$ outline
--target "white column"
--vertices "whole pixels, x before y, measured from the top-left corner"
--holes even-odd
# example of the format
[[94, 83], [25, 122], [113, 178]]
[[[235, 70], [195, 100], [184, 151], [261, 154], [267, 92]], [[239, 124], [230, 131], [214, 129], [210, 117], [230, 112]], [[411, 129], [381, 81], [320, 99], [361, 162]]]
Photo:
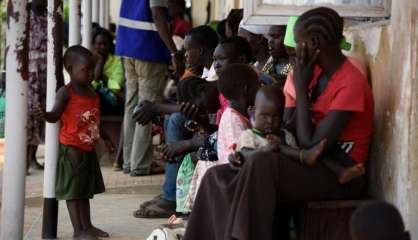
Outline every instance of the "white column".
[[99, 13], [99, 23], [101, 27], [105, 28], [105, 11], [106, 5], [105, 7], [106, 3], [105, 5], [106, 0], [100, 0]]
[[103, 27], [107, 29], [109, 29], [109, 25], [110, 11], [110, 4], [109, 0], [104, 0], [105, 7], [104, 10], [105, 11], [104, 14], [104, 25]]
[[7, 84], [6, 100], [5, 138], [8, 140], [5, 143], [5, 160], [3, 174], [1, 217], [1, 233], [0, 237], [2, 240], [17, 239], [23, 239], [24, 210], [25, 188], [26, 164], [26, 154], [27, 134], [26, 130], [27, 118], [27, 80], [24, 71], [24, 67], [25, 63], [23, 63], [24, 55], [27, 54], [27, 49], [24, 49], [24, 40], [27, 36], [25, 33], [27, 18], [27, 12], [26, 10], [27, 0], [9, 0], [7, 9], [12, 9], [12, 14], [8, 16], [8, 26], [6, 36], [8, 49], [6, 59], [6, 86]]
[[98, 23], [99, 23], [99, 19], [100, 1], [98, 0], [92, 0], [92, 21]]
[[80, 0], [69, 0], [69, 46], [80, 44]]
[[88, 49], [92, 48], [91, 47], [92, 29], [92, 4], [91, 0], [82, 0], [82, 13], [83, 19], [82, 17], [83, 24], [82, 43], [82, 45]]
[[[56, 167], [58, 155], [58, 141], [59, 123], [46, 123], [45, 138], [45, 158], [44, 181], [43, 192], [44, 198], [55, 198], [55, 184]], [[48, 67], [47, 70], [47, 86], [46, 109], [48, 112], [54, 107], [57, 87], [56, 64], [54, 57], [56, 55], [54, 50], [56, 42], [53, 40], [56, 38], [53, 31], [57, 23], [54, 17], [54, 4], [55, 0], [48, 0], [48, 35], [47, 58]]]
[[[58, 158], [58, 153], [59, 145], [58, 141], [59, 127], [59, 123], [46, 123], [45, 136], [45, 161], [43, 193], [44, 198], [43, 205], [42, 230], [42, 239], [55, 239], [57, 235], [58, 209], [58, 203], [55, 197], [55, 189], [56, 169]], [[62, 14], [63, 6], [62, 0], [48, 0], [48, 26], [47, 61], [48, 66], [47, 71], [47, 83], [46, 110], [50, 111], [55, 103], [56, 92], [58, 83], [62, 84], [63, 80], [62, 67], [62, 48], [63, 38], [62, 34], [63, 18]]]

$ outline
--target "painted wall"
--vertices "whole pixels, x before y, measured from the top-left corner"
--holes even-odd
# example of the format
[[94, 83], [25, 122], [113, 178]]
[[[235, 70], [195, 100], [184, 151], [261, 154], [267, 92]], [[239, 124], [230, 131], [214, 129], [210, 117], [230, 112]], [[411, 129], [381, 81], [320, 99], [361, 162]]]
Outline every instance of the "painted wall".
[[374, 196], [388, 200], [398, 206], [404, 217], [408, 227], [412, 232], [412, 239], [418, 239], [418, 72], [418, 0], [405, 0], [403, 1], [392, 1], [392, 12], [390, 21], [383, 22], [351, 28], [347, 30], [346, 35], [354, 45], [354, 55], [363, 59], [368, 66], [375, 99], [375, 132], [371, 154], [371, 177], [370, 190]]

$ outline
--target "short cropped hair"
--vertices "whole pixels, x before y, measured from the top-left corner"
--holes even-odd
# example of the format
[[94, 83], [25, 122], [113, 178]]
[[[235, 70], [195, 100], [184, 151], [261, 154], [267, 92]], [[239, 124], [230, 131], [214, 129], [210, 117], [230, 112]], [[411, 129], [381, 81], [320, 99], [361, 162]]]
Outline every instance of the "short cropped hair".
[[221, 73], [217, 82], [218, 89], [223, 95], [223, 96], [229, 100], [234, 100], [239, 98], [243, 94], [242, 92], [245, 88], [249, 87], [258, 82], [258, 76], [251, 66], [247, 64], [229, 64]]
[[202, 25], [204, 26], [199, 26], [191, 29], [191, 30], [187, 32], [186, 36], [190, 36], [193, 42], [195, 42], [200, 45], [207, 48], [212, 53], [213, 53], [218, 44], [219, 40], [217, 33], [210, 27], [208, 26]]
[[68, 48], [65, 53], [63, 59], [65, 69], [68, 70], [69, 67], [80, 61], [89, 59], [93, 57], [93, 54], [86, 48], [80, 45], [75, 45]]
[[251, 47], [246, 39], [238, 36], [235, 36], [228, 38], [221, 41], [220, 44], [220, 45], [224, 45], [228, 44], [232, 45], [238, 56], [244, 55], [246, 57], [247, 63], [250, 63], [252, 61], [253, 57]]
[[357, 209], [353, 214], [350, 222], [351, 234], [354, 240], [410, 240], [409, 233], [405, 229], [404, 223], [401, 215], [397, 208], [391, 204], [381, 201], [370, 201]]

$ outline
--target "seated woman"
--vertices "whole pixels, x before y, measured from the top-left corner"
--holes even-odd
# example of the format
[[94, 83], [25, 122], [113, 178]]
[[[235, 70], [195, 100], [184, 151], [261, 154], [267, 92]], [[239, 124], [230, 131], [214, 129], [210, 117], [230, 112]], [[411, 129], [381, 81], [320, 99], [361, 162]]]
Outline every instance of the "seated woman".
[[283, 40], [286, 32], [286, 25], [274, 25], [269, 28], [268, 34], [268, 38], [269, 52], [271, 56], [263, 68], [262, 72], [269, 75], [273, 77], [275, 81], [275, 84], [283, 88], [286, 79], [288, 74], [292, 68], [291, 64], [289, 60], [289, 57], [286, 51]]
[[257, 25], [249, 25], [241, 23], [238, 32], [238, 36], [242, 37], [247, 40], [250, 45], [251, 49], [254, 59], [251, 59], [251, 61], [255, 61], [253, 65], [257, 70], [261, 71], [267, 62], [270, 56], [269, 54], [268, 41], [265, 37], [267, 34], [269, 26]]
[[301, 148], [310, 148], [323, 139], [327, 139], [324, 152], [315, 167], [309, 167], [285, 157], [279, 152], [259, 152], [243, 153], [243, 163], [239, 171], [233, 171], [229, 165], [216, 166], [207, 172], [202, 182], [188, 225], [184, 239], [188, 240], [199, 239], [203, 240], [232, 239], [237, 240], [280, 239], [278, 229], [282, 227], [278, 220], [286, 206], [320, 200], [351, 199], [362, 195], [366, 187], [366, 177], [362, 175], [345, 184], [340, 184], [335, 174], [321, 162], [321, 158], [329, 157], [350, 166], [366, 162], [369, 145], [373, 129], [373, 121], [374, 103], [371, 89], [365, 77], [347, 59], [341, 51], [340, 44], [342, 37], [342, 18], [332, 9], [322, 7], [310, 10], [301, 15], [296, 24], [295, 30], [296, 50], [296, 63], [294, 71], [294, 83], [297, 101], [294, 109], [296, 116], [296, 135]]
[[94, 80], [92, 84], [100, 98], [100, 110], [102, 115], [118, 115], [122, 116], [124, 112], [123, 93], [124, 80], [122, 63], [119, 57], [115, 56], [111, 52], [113, 42], [113, 38], [110, 32], [103, 28], [97, 28], [94, 33], [92, 38], [93, 46], [93, 52], [96, 62], [94, 73]]

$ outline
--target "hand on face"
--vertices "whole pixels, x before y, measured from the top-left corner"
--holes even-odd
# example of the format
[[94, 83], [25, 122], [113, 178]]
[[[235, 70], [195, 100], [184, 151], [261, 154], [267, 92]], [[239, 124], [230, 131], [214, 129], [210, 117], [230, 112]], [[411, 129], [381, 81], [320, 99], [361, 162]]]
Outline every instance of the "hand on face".
[[308, 47], [304, 41], [301, 45], [296, 47], [296, 54], [294, 72], [294, 80], [296, 89], [300, 90], [307, 91], [308, 86], [313, 76], [314, 65], [319, 55], [320, 51], [319, 49], [316, 49], [311, 57], [309, 56]]

